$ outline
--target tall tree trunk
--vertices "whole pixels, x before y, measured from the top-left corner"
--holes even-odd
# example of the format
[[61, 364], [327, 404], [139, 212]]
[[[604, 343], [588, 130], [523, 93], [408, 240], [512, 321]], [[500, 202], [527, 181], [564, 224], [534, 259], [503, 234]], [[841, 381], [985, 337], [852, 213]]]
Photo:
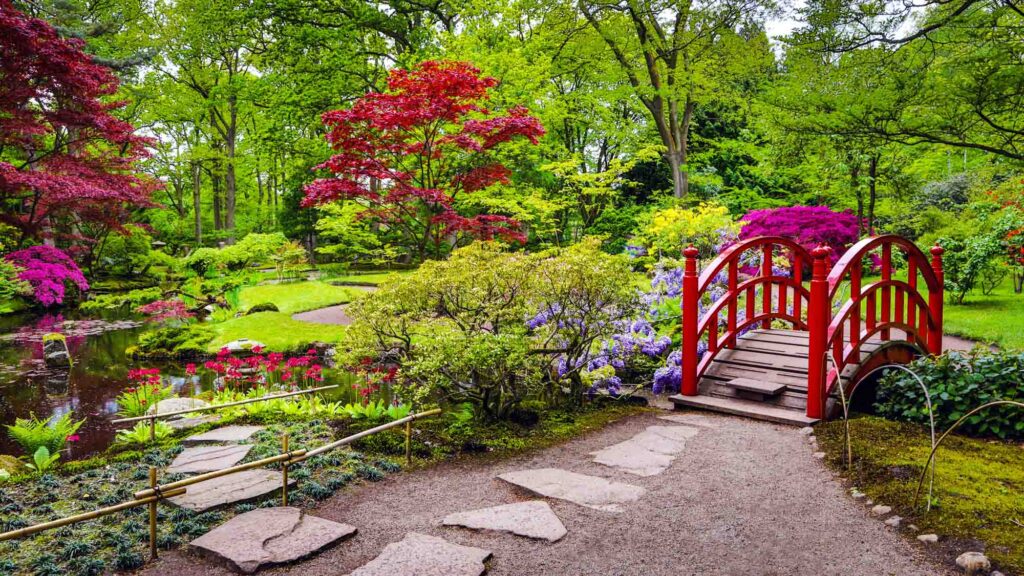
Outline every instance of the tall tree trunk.
[[228, 232], [228, 243], [234, 244], [235, 237], [236, 180], [235, 165], [237, 126], [237, 98], [232, 94], [228, 99], [229, 111], [229, 117], [226, 132], [226, 145], [227, 159], [225, 175], [225, 201], [224, 210], [225, 214], [224, 227]]
[[877, 196], [877, 189], [876, 185], [878, 162], [878, 154], [873, 154], [869, 160], [869, 192], [867, 216], [867, 225], [868, 235], [875, 235], [874, 224], [875, 207]]
[[865, 232], [864, 219], [864, 201], [862, 192], [860, 188], [860, 183], [859, 179], [861, 169], [860, 162], [851, 158], [851, 166], [850, 171], [851, 187], [854, 193], [857, 203], [857, 214], [858, 236], [863, 236]]
[[257, 185], [258, 193], [256, 206], [257, 210], [256, 218], [258, 228], [262, 231], [262, 213], [263, 207], [264, 187], [261, 172], [260, 157], [258, 153], [254, 155], [255, 165], [255, 177]]
[[201, 245], [202, 239], [202, 224], [201, 201], [201, 168], [199, 162], [192, 162], [191, 166], [192, 176], [192, 199], [194, 218], [194, 234], [197, 247]]
[[221, 175], [219, 169], [220, 162], [216, 160], [214, 167], [215, 169], [211, 177], [212, 181], [212, 201], [214, 216], [214, 229], [219, 230], [223, 229], [222, 221], [221, 200]]

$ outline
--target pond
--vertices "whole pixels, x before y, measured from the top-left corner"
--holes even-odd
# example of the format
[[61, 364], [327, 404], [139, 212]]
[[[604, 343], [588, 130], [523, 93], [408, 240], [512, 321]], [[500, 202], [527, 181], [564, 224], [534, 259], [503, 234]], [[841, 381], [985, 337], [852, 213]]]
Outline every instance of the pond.
[[[213, 374], [185, 376], [183, 362], [136, 362], [125, 356], [125, 350], [134, 345], [145, 328], [138, 318], [125, 314], [106, 314], [102, 318], [90, 317], [71, 311], [62, 313], [13, 315], [0, 318], [0, 425], [13, 424], [16, 418], [34, 415], [41, 418], [58, 417], [73, 410], [75, 419], [87, 419], [78, 433], [79, 440], [69, 444], [70, 459], [81, 459], [105, 450], [113, 443], [118, 428], [110, 421], [118, 417], [117, 395], [128, 385], [129, 369], [143, 367], [160, 368], [165, 384], [172, 384], [178, 396], [191, 396], [213, 389]], [[47, 368], [42, 355], [42, 336], [50, 331], [64, 334], [74, 362], [71, 369]], [[20, 448], [9, 439], [6, 428], [0, 427], [0, 454], [21, 455]], [[349, 386], [343, 386], [331, 399], [351, 397]]]

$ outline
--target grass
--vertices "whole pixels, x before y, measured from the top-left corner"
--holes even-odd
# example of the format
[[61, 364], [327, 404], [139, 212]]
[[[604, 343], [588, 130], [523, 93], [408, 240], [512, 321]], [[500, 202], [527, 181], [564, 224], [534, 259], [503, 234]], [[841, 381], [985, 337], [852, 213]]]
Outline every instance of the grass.
[[[935, 502], [931, 511], [925, 513], [923, 509], [924, 493], [919, 510], [912, 509], [912, 503], [919, 476], [931, 450], [927, 430], [916, 425], [895, 422], [873, 417], [864, 417], [850, 421], [854, 463], [848, 479], [876, 502], [892, 506], [895, 512], [904, 518], [904, 525], [911, 523], [919, 527], [921, 533], [937, 533], [943, 544], [930, 550], [949, 557], [942, 560], [949, 563], [958, 553], [977, 549], [979, 540], [985, 553], [1005, 572], [1024, 573], [1024, 529], [1019, 523], [1024, 522], [1024, 447], [1013, 443], [977, 439], [954, 435], [947, 438], [938, 452], [935, 486]], [[835, 421], [818, 427], [817, 435], [829, 465], [847, 474], [843, 458], [844, 450], [842, 421]]]
[[268, 302], [275, 304], [281, 313], [292, 314], [348, 302], [354, 298], [360, 293], [357, 289], [316, 281], [302, 281], [285, 283], [248, 286], [242, 289], [239, 295], [239, 307], [244, 311], [254, 305]]
[[970, 294], [963, 305], [954, 305], [947, 302], [944, 308], [944, 322], [945, 332], [988, 343], [993, 343], [1004, 349], [1024, 350], [1024, 294], [1014, 294], [1011, 279], [1007, 279], [989, 295], [982, 295], [980, 291]]
[[282, 312], [262, 312], [227, 320], [210, 326], [216, 335], [207, 346], [207, 350], [212, 353], [217, 351], [228, 342], [242, 338], [247, 338], [262, 342], [269, 350], [281, 352], [303, 350], [311, 343], [318, 342], [332, 343], [341, 341], [345, 334], [345, 326], [304, 322], [292, 319], [290, 313]]

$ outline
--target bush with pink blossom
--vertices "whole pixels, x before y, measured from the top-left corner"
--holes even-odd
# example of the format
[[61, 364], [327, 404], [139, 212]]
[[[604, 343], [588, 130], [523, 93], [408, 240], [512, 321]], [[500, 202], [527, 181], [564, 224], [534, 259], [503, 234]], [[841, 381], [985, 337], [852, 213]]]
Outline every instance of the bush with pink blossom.
[[18, 279], [30, 285], [35, 300], [45, 307], [63, 304], [68, 287], [84, 292], [89, 290], [89, 284], [75, 262], [62, 250], [50, 246], [40, 245], [16, 251], [6, 255], [5, 259], [19, 268]]

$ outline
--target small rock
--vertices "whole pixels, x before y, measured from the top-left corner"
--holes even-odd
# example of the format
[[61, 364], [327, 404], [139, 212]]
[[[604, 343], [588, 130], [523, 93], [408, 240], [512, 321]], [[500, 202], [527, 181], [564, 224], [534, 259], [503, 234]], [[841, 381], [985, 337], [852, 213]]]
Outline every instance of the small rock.
[[874, 502], [870, 499], [866, 499], [864, 503], [867, 506], [873, 506]]
[[917, 536], [917, 539], [923, 543], [930, 544], [938, 542], [938, 535], [934, 534], [923, 534]]
[[987, 574], [991, 569], [991, 563], [985, 555], [979, 552], [965, 552], [956, 559], [956, 565], [963, 569], [968, 576], [972, 576], [976, 574]]
[[814, 458], [819, 459], [819, 460], [824, 459], [826, 454], [823, 452], [816, 452], [813, 454]]
[[895, 515], [884, 521], [884, 524], [893, 528], [899, 528], [902, 520], [901, 516], [895, 516]]
[[866, 497], [866, 494], [856, 489], [852, 489], [851, 494], [852, 498], [857, 499], [861, 499]]
[[988, 575], [991, 576], [1006, 576], [1000, 571], [993, 571]]
[[874, 506], [871, 510], [872, 515], [881, 516], [888, 514], [892, 511], [892, 507], [879, 504]]
[[917, 525], [911, 524], [907, 526], [907, 530], [908, 530], [912, 532], [916, 532], [920, 529], [916, 526]]
[[800, 434], [807, 436], [810, 435], [814, 434], [814, 428], [812, 427], [804, 427], [799, 430]]

